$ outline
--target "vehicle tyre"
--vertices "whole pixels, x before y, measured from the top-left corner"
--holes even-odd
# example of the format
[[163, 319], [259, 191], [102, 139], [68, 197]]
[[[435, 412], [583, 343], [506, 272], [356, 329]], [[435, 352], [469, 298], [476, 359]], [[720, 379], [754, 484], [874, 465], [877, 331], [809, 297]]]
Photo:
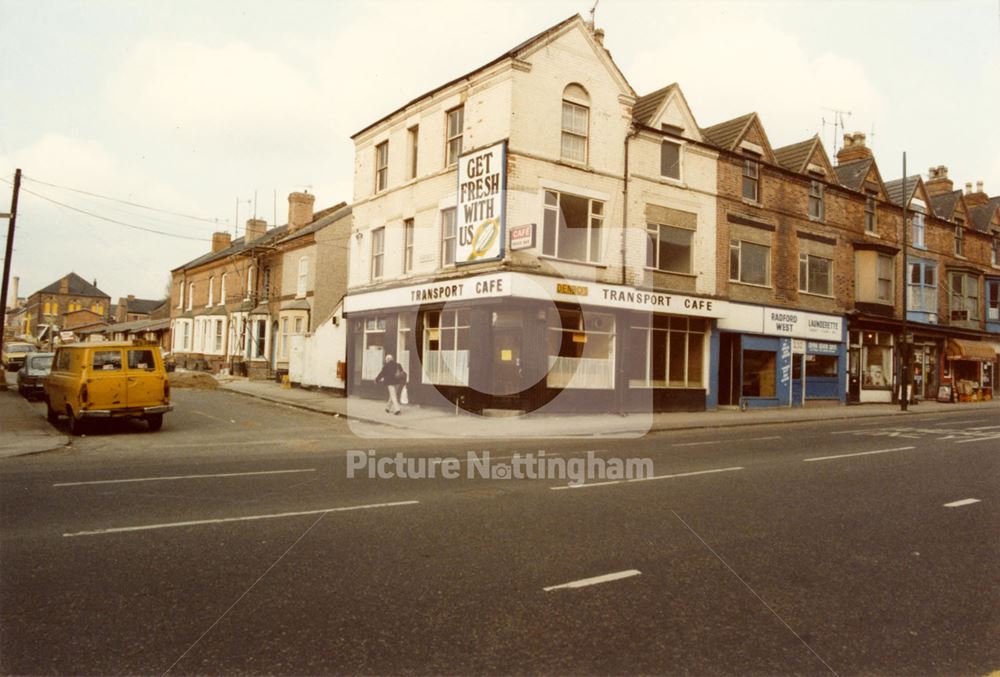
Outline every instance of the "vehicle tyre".
[[57, 423], [59, 415], [57, 411], [52, 408], [51, 404], [46, 397], [46, 416], [49, 423], [54, 425]]
[[68, 410], [69, 428], [70, 435], [77, 436], [84, 434], [86, 426], [86, 421], [82, 418], [78, 418], [74, 416], [71, 410]]
[[152, 432], [158, 431], [161, 429], [163, 422], [163, 414], [153, 414], [146, 417], [147, 422], [149, 431]]

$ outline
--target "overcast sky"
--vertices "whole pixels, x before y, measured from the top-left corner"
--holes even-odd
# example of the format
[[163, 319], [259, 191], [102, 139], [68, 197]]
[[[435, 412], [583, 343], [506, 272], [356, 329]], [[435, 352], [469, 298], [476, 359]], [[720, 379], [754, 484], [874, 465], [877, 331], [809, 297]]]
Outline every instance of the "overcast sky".
[[[240, 235], [256, 193], [258, 216], [273, 223], [276, 193], [278, 224], [286, 221], [288, 192], [307, 189], [317, 195], [317, 209], [351, 199], [353, 175], [352, 133], [423, 92], [475, 68], [575, 12], [586, 16], [593, 0], [362, 2], [156, 1], [0, 2], [0, 180], [11, 181], [16, 166], [25, 172], [13, 261], [23, 297], [72, 270], [97, 283], [110, 296], [162, 297], [170, 269], [208, 250], [212, 230], [232, 229], [239, 208]], [[709, 2], [601, 0], [595, 15], [614, 59], [639, 94], [679, 81], [701, 127], [757, 110], [775, 148], [819, 134], [832, 155], [834, 110], [850, 111], [846, 129], [867, 132], [885, 180], [900, 177], [902, 151], [907, 150], [910, 174], [944, 163], [957, 185], [981, 179], [992, 196], [1000, 192], [1000, 0]], [[197, 240], [181, 239], [128, 228], [74, 210]], [[200, 221], [72, 191], [68, 188], [205, 219]], [[0, 183], [0, 212], [8, 207], [10, 183]]]

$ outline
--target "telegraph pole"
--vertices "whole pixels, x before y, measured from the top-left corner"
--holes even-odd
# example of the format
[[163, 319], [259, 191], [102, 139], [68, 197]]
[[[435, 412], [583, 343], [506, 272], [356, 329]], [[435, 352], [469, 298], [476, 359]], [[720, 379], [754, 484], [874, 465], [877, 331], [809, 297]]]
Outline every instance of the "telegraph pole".
[[[5, 215], [8, 219], [8, 229], [5, 252], [2, 283], [2, 289], [0, 289], [0, 351], [2, 351], [4, 331], [6, 326], [6, 312], [8, 288], [16, 221], [16, 217], [21, 179], [21, 169], [17, 168], [15, 174], [10, 213]], [[0, 374], [0, 390], [7, 390], [6, 374]]]
[[907, 204], [909, 197], [906, 172], [906, 154], [904, 150], [902, 159], [903, 171], [902, 223], [903, 227], [903, 266], [902, 325], [901, 340], [898, 346], [901, 358], [901, 388], [900, 403], [901, 411], [907, 411], [908, 407], [909, 393], [910, 345], [908, 341], [908, 323], [907, 319], [908, 307], [908, 246], [909, 230], [907, 222]]

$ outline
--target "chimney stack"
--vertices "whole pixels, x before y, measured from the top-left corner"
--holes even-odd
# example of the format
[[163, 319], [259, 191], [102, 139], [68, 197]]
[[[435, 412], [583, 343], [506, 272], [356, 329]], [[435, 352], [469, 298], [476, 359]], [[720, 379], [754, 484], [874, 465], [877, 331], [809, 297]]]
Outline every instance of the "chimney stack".
[[63, 277], [59, 282], [59, 293], [64, 294], [69, 294], [69, 282], [68, 277]]
[[315, 200], [315, 196], [306, 192], [291, 192], [288, 197], [288, 232], [292, 233], [313, 221], [314, 213], [313, 209]]
[[843, 148], [836, 155], [838, 166], [863, 159], [869, 159], [873, 157], [871, 149], [866, 146], [866, 135], [862, 132], [846, 133], [843, 138], [844, 142]]
[[260, 219], [250, 219], [246, 221], [245, 238], [245, 242], [249, 243], [261, 238], [265, 234], [267, 226], [267, 221]]
[[[976, 188], [975, 192], [971, 192], [965, 196], [965, 201], [967, 206], [972, 207], [984, 205], [988, 203], [990, 198], [984, 191], [984, 185], [982, 180], [976, 181]], [[971, 182], [967, 186], [971, 191]]]
[[948, 166], [940, 165], [938, 166], [929, 168], [928, 173], [928, 180], [924, 183], [930, 197], [953, 192], [954, 188], [953, 183], [948, 177]]
[[967, 195], [971, 195], [972, 193], [972, 182], [966, 182], [965, 185], [965, 194]]
[[223, 232], [214, 232], [212, 236], [212, 252], [214, 253], [229, 248], [231, 245], [231, 236], [229, 232]]

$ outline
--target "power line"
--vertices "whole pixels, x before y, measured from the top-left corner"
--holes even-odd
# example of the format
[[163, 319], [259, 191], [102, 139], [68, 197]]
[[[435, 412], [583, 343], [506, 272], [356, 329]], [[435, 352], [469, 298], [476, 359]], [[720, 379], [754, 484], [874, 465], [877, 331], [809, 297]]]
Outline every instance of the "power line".
[[70, 210], [101, 220], [132, 229], [179, 239], [199, 241], [202, 242], [211, 242], [210, 238], [203, 238], [177, 234], [145, 227], [114, 219], [87, 211], [61, 202], [49, 197], [22, 187], [23, 192], [30, 194]]

